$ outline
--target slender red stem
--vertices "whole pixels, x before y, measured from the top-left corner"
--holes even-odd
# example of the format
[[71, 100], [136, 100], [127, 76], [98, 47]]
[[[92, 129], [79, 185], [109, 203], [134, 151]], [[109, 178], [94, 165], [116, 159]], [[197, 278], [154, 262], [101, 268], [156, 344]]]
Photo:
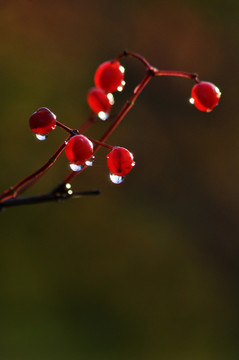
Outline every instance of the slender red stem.
[[152, 67], [146, 59], [139, 54], [132, 52], [124, 51], [122, 54], [115, 58], [115, 60], [118, 60], [123, 57], [132, 57], [137, 59], [143, 63], [147, 69], [151, 69]]
[[171, 76], [182, 77], [190, 79], [198, 83], [199, 81], [198, 75], [196, 73], [192, 73], [180, 71], [162, 70], [160, 70], [154, 69], [155, 73], [155, 76]]
[[70, 128], [58, 121], [56, 121], [56, 125], [60, 127], [68, 132], [72, 135], [73, 135], [73, 129]]
[[113, 146], [110, 145], [100, 141], [96, 140], [92, 138], [88, 137], [89, 140], [101, 147], [103, 147], [107, 148], [111, 150], [113, 149]]
[[158, 69], [150, 65], [150, 63], [143, 57], [139, 54], [132, 52], [125, 51], [115, 59], [119, 59], [123, 57], [132, 57], [137, 59], [143, 63], [147, 69], [153, 72], [155, 76], [174, 76], [188, 78], [194, 80], [195, 82], [199, 82], [198, 76], [196, 73], [192, 73], [181, 71], [162, 70], [158, 70]]

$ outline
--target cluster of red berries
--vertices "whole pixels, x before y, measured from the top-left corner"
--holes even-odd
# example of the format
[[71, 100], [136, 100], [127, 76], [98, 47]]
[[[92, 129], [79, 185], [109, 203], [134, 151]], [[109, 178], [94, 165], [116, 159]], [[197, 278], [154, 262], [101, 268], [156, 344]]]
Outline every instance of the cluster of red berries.
[[[187, 78], [194, 82], [191, 94], [190, 103], [194, 105], [198, 110], [205, 112], [209, 112], [213, 110], [219, 101], [221, 94], [218, 88], [212, 83], [203, 81], [199, 81], [197, 74], [182, 71], [166, 70], [160, 70], [153, 66], [143, 57], [139, 54], [131, 52], [125, 51], [116, 58], [102, 63], [97, 69], [94, 76], [94, 87], [90, 89], [87, 95], [87, 101], [89, 106], [92, 111], [89, 118], [82, 124], [79, 130], [74, 130], [63, 124], [58, 121], [55, 114], [47, 108], [42, 107], [32, 114], [30, 118], [30, 128], [39, 140], [45, 140], [50, 132], [58, 126], [65, 130], [69, 135], [67, 139], [62, 143], [46, 163], [36, 171], [21, 180], [13, 186], [3, 192], [0, 196], [0, 210], [9, 199], [7, 206], [13, 206], [26, 203], [27, 204], [50, 200], [55, 200], [68, 198], [68, 196], [78, 196], [83, 193], [74, 193], [70, 189], [72, 181], [76, 173], [93, 164], [96, 153], [101, 146], [109, 149], [106, 159], [107, 164], [111, 181], [116, 184], [120, 184], [131, 170], [135, 164], [132, 153], [128, 150], [120, 146], [112, 146], [105, 143], [114, 130], [115, 130], [132, 107], [144, 88], [153, 77], [168, 76], [175, 76]], [[124, 57], [129, 57], [137, 59], [144, 64], [144, 68], [146, 72], [140, 83], [135, 87], [130, 97], [115, 116], [109, 126], [99, 140], [89, 138], [81, 133], [85, 130], [97, 120], [105, 120], [109, 117], [114, 101], [113, 93], [123, 90], [125, 85], [124, 76], [124, 70], [119, 61]], [[49, 193], [42, 196], [36, 196], [18, 199], [20, 201], [15, 203], [15, 198], [39, 179], [54, 163], [63, 151], [70, 163], [70, 168], [74, 171], [65, 176], [62, 182]]]
[[[89, 90], [87, 98], [88, 103], [92, 111], [96, 114], [103, 120], [107, 118], [114, 102], [113, 92], [122, 90], [125, 84], [124, 79], [124, 69], [116, 59], [111, 61], [107, 61], [100, 65], [96, 71], [94, 77], [95, 87]], [[93, 142], [84, 135], [75, 133], [71, 131], [71, 136], [65, 147], [65, 154], [70, 163], [70, 166], [73, 171], [78, 171], [82, 170], [84, 166], [92, 166], [94, 159], [94, 147]], [[135, 164], [132, 154], [126, 149], [122, 147], [113, 147], [107, 157], [107, 164], [110, 174], [110, 178], [112, 182], [118, 184], [122, 182], [126, 174], [128, 174]], [[213, 83], [200, 81], [194, 85], [192, 89], [190, 102], [198, 109], [202, 111], [209, 112], [218, 104], [221, 95], [219, 90]], [[49, 132], [54, 129], [60, 124], [56, 119], [56, 115], [48, 109], [43, 107], [39, 109], [30, 116], [30, 128], [36, 135], [39, 140], [45, 140]]]
[[[91, 166], [94, 160], [93, 151], [94, 150], [92, 141], [90, 141], [85, 135], [80, 134], [72, 137], [70, 139], [67, 143], [65, 151], [66, 156], [70, 162], [70, 166], [73, 171], [79, 171], [85, 166]], [[135, 164], [133, 159], [133, 155], [126, 149], [122, 147], [114, 147], [107, 156], [107, 164], [110, 174], [110, 178], [113, 183], [120, 184], [124, 179], [125, 175], [129, 173], [132, 168]]]
[[[70, 166], [73, 171], [81, 171], [84, 166], [92, 166], [94, 159], [94, 147], [92, 141], [82, 134], [78, 134], [72, 136], [66, 143], [65, 150], [65, 154], [70, 163]], [[122, 147], [113, 147], [109, 154], [107, 156], [107, 164], [110, 174], [110, 179], [113, 183], [118, 184], [122, 183], [126, 174], [128, 174], [134, 165], [133, 155], [126, 149]], [[30, 118], [30, 128], [36, 135], [39, 140], [44, 140], [50, 131], [55, 129], [57, 123], [56, 119], [56, 115], [46, 108], [41, 108], [34, 112]]]
[[108, 118], [109, 114], [114, 103], [114, 98], [112, 93], [116, 91], [122, 91], [125, 84], [124, 77], [124, 73], [125, 69], [118, 61], [114, 60], [110, 61], [107, 61], [101, 64], [97, 69], [95, 73], [94, 79], [95, 87], [91, 88], [88, 93], [87, 97], [87, 101], [89, 106], [93, 112], [97, 114], [100, 119], [105, 120]]

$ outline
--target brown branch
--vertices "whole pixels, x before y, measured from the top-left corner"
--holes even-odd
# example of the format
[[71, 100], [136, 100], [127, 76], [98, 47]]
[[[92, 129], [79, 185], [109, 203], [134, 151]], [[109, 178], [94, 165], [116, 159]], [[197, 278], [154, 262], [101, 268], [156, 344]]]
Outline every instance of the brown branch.
[[0, 210], [1, 210], [8, 207], [24, 205], [30, 205], [42, 203], [47, 202], [53, 202], [62, 201], [70, 199], [79, 198], [83, 196], [93, 195], [97, 195], [100, 193], [99, 190], [92, 190], [90, 191], [75, 192], [71, 193], [67, 192], [67, 191], [63, 193], [54, 192], [33, 196], [25, 197], [8, 199], [0, 203]]

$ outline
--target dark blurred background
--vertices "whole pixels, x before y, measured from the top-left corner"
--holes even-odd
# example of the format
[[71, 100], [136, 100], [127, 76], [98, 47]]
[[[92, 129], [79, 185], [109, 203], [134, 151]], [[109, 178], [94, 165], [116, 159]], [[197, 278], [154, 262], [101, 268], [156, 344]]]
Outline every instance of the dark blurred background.
[[[57, 115], [59, 120], [76, 129], [90, 115], [85, 95], [93, 83], [93, 75], [99, 64], [118, 55], [125, 49], [140, 53], [158, 68], [198, 72], [200, 79], [215, 83], [223, 91], [220, 105], [210, 114], [200, 112], [188, 102], [193, 82], [180, 78], [156, 78], [151, 81], [117, 130], [109, 139], [109, 143], [126, 147], [135, 154], [136, 165], [123, 184], [118, 186], [110, 184], [105, 158], [107, 152], [103, 149], [98, 153], [94, 166], [77, 177], [73, 184], [74, 190], [100, 189], [102, 195], [64, 202], [11, 208], [0, 213], [0, 360], [7, 360], [97, 360], [233, 360], [239, 358], [238, 333], [239, 217], [239, 172], [238, 65], [239, 1], [156, 1], [150, 0], [94, 1], [0, 0], [0, 184], [2, 191], [42, 165], [66, 136], [59, 128], [44, 142], [37, 141], [29, 130], [28, 119], [38, 107], [47, 106]], [[143, 65], [133, 59], [123, 59], [127, 85], [123, 93], [116, 95], [115, 114], [144, 75]], [[63, 154], [54, 167], [28, 194], [37, 194], [51, 190], [68, 172], [68, 162]], [[87, 135], [98, 138], [107, 127], [108, 123], [98, 123], [88, 131]]]

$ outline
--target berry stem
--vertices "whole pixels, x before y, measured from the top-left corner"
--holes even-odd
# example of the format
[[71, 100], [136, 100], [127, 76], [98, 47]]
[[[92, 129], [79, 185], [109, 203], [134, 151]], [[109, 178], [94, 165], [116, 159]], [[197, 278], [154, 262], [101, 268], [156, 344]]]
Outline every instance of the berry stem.
[[70, 128], [58, 121], [56, 121], [56, 125], [60, 127], [65, 130], [72, 135], [74, 135], [73, 129]]
[[192, 73], [180, 71], [162, 70], [158, 70], [155, 68], [154, 70], [155, 76], [171, 76], [182, 77], [190, 79], [198, 83], [199, 81], [198, 75], [196, 73]]
[[143, 57], [139, 54], [132, 52], [124, 51], [123, 53], [116, 58], [116, 60], [121, 58], [124, 57], [132, 57], [137, 59], [143, 63], [147, 69], [153, 72], [155, 76], [174, 76], [188, 78], [194, 80], [197, 84], [199, 81], [198, 76], [196, 73], [192, 73], [180, 71], [163, 70], [159, 70], [156, 68], [150, 65], [150, 63]]
[[100, 146], [100, 147], [104, 147], [109, 149], [112, 150], [113, 148], [114, 147], [110, 145], [100, 141], [96, 140], [92, 138], [88, 137], [89, 140], [94, 143]]
[[126, 49], [122, 54], [115, 58], [115, 60], [118, 60], [123, 57], [133, 57], [137, 59], [143, 63], [146, 67], [147, 69], [151, 69], [152, 67], [146, 59], [139, 54], [132, 52], [128, 52]]

